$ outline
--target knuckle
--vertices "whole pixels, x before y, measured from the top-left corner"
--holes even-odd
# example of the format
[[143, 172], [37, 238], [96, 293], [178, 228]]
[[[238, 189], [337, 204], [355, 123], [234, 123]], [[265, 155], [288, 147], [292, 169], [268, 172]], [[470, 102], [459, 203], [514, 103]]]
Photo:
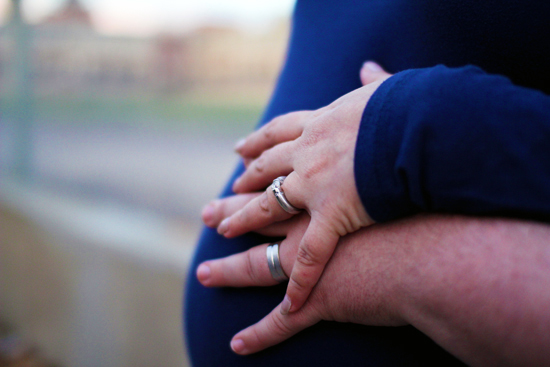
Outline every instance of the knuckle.
[[263, 136], [263, 138], [269, 141], [273, 140], [275, 135], [275, 131], [276, 125], [278, 125], [281, 117], [277, 117], [270, 122], [266, 125], [265, 126], [262, 132]]
[[312, 146], [316, 144], [323, 139], [330, 138], [329, 134], [329, 130], [325, 127], [323, 122], [327, 122], [325, 121], [329, 118], [322, 114], [311, 122], [307, 131], [303, 136], [303, 144], [306, 146]]
[[271, 319], [270, 328], [272, 332], [276, 335], [285, 336], [291, 333], [292, 332], [291, 328], [287, 325], [283, 317], [275, 313]]
[[303, 135], [300, 139], [300, 141], [301, 145], [305, 148], [309, 148], [314, 145], [319, 141], [319, 135], [310, 131], [308, 133]]
[[303, 265], [307, 267], [311, 267], [322, 263], [320, 256], [316, 252], [312, 245], [307, 243], [305, 243], [299, 247], [296, 260]]
[[315, 176], [327, 169], [328, 164], [329, 165], [328, 161], [324, 158], [320, 156], [320, 159], [313, 161], [309, 162], [303, 169], [303, 172], [302, 172], [304, 179], [308, 180], [313, 178]]
[[[309, 292], [310, 288], [303, 280], [300, 276], [296, 276], [290, 280], [290, 283], [292, 283], [292, 287], [294, 288], [295, 292], [299, 294], [303, 294]], [[289, 283], [289, 292], [288, 290], [289, 294], [291, 288]]]
[[269, 193], [265, 192], [260, 196], [259, 203], [259, 207], [261, 211], [264, 215], [268, 215], [271, 214], [271, 208], [269, 204], [268, 194]]
[[259, 173], [261, 173], [264, 171], [265, 165], [265, 159], [266, 161], [265, 153], [263, 153], [255, 160], [253, 165], [255, 170]]
[[257, 347], [264, 348], [269, 346], [273, 344], [272, 340], [272, 330], [271, 325], [268, 321], [266, 326], [261, 326], [257, 324], [252, 326], [250, 329], [251, 334], [249, 340], [251, 345], [255, 345]]
[[243, 224], [245, 224], [249, 222], [249, 217], [250, 217], [248, 208], [245, 207], [237, 212], [232, 218], [230, 222], [231, 225], [235, 227], [239, 227]]
[[310, 115], [313, 119], [315, 119], [321, 116], [331, 109], [334, 103], [333, 101], [332, 103], [328, 105], [313, 111], [312, 112]]
[[248, 279], [250, 279], [254, 284], [258, 283], [259, 278], [258, 273], [258, 269], [256, 265], [252, 256], [251, 251], [247, 251], [246, 253], [245, 268], [245, 273]]
[[250, 331], [252, 335], [253, 335], [252, 340], [257, 341], [255, 342], [261, 345], [262, 345], [266, 343], [266, 339], [263, 333], [261, 333], [258, 329], [257, 325], [255, 325], [251, 327]]

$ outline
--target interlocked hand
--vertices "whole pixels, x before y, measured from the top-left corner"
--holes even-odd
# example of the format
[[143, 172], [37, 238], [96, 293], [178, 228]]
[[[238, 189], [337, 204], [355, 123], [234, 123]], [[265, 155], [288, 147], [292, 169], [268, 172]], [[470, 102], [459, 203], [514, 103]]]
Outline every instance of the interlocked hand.
[[[372, 62], [364, 65], [360, 75], [365, 86], [347, 94], [320, 110], [292, 112], [274, 119], [239, 143], [235, 149], [248, 163], [246, 171], [234, 183], [233, 190], [239, 194], [251, 193], [264, 188], [279, 176], [287, 176], [282, 187], [287, 200], [295, 207], [307, 210], [312, 220], [300, 241], [295, 264], [292, 268], [287, 293], [281, 305], [281, 313], [295, 312], [302, 306], [320, 277], [336, 246], [340, 237], [373, 223], [362, 204], [355, 185], [354, 172], [354, 159], [355, 145], [363, 110], [371, 96], [384, 80], [391, 76]], [[288, 219], [293, 215], [284, 210], [277, 202], [269, 187], [264, 193], [256, 196], [234, 214], [220, 222], [211, 218], [222, 219], [219, 213], [212, 214], [215, 208], [210, 207], [205, 210], [205, 223], [218, 227], [218, 232], [227, 237], [233, 237]]]

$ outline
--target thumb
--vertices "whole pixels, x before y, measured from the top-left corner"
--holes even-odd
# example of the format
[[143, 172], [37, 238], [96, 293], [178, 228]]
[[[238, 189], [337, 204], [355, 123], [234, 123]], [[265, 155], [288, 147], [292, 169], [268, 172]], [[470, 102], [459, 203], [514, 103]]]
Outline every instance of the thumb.
[[363, 65], [360, 71], [360, 78], [363, 85], [366, 85], [379, 80], [384, 79], [392, 75], [387, 73], [380, 65], [372, 61], [366, 61]]

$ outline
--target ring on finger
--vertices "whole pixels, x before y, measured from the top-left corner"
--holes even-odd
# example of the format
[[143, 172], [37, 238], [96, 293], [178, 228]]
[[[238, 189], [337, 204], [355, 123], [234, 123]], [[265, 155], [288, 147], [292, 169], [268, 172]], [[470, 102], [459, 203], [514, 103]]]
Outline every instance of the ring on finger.
[[274, 180], [271, 186], [271, 189], [277, 201], [283, 210], [290, 214], [298, 214], [301, 210], [292, 205], [287, 199], [284, 193], [282, 186], [286, 176], [280, 176]]
[[275, 281], [280, 282], [285, 281], [289, 279], [282, 268], [280, 260], [279, 251], [280, 244], [276, 243], [273, 243], [267, 246], [266, 252], [267, 260], [269, 269], [271, 274]]

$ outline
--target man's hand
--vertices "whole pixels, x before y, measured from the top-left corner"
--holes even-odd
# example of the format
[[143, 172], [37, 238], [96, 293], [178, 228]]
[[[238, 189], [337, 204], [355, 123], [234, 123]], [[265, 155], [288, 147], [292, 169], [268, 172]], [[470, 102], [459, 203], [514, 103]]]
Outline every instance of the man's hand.
[[[412, 324], [453, 354], [472, 365], [548, 365], [550, 360], [550, 312], [550, 226], [543, 224], [489, 218], [481, 219], [456, 216], [419, 216], [393, 223], [371, 226], [343, 238], [303, 308], [289, 315], [280, 315], [280, 305], [261, 321], [235, 335], [231, 344], [234, 351], [240, 354], [254, 353], [280, 342], [323, 319], [372, 325], [395, 325]], [[275, 284], [268, 269], [265, 251], [265, 244], [243, 253], [203, 263], [197, 273], [200, 282], [207, 286], [266, 286]], [[290, 271], [297, 255], [300, 238], [308, 226], [309, 219], [305, 213], [294, 219], [294, 223], [279, 226], [273, 233], [288, 234], [280, 249], [281, 263], [286, 272]]]

